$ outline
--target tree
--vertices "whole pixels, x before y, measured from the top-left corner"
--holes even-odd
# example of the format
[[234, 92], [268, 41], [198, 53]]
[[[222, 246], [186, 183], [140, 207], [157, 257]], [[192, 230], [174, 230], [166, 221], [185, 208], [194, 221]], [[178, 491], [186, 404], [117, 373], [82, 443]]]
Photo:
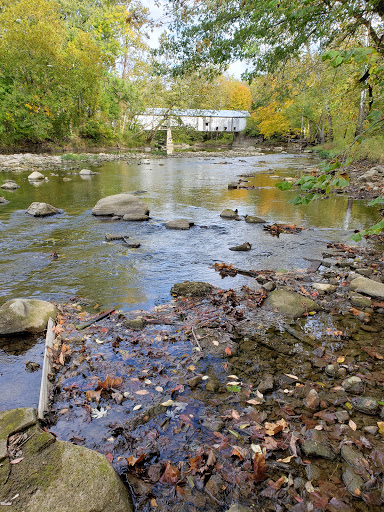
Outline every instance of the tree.
[[178, 73], [208, 63], [216, 65], [221, 69], [231, 60], [246, 59], [257, 71], [272, 71], [277, 64], [300, 54], [307, 45], [314, 45], [321, 48], [329, 47], [332, 43], [336, 45], [353, 36], [361, 37], [363, 30], [369, 30], [371, 45], [384, 57], [384, 41], [382, 37], [384, 16], [384, 0], [212, 0], [192, 1], [184, 0], [172, 0], [175, 35], [170, 40], [165, 50], [173, 49]]

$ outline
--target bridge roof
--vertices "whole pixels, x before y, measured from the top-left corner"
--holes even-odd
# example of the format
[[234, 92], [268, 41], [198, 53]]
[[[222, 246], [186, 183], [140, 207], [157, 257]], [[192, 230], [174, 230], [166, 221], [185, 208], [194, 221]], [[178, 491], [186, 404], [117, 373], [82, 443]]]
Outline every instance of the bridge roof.
[[250, 116], [249, 111], [223, 110], [192, 109], [172, 109], [169, 111], [165, 108], [149, 108], [141, 115], [163, 116], [167, 115], [180, 117], [184, 116], [193, 117], [209, 117], [234, 118], [245, 118]]

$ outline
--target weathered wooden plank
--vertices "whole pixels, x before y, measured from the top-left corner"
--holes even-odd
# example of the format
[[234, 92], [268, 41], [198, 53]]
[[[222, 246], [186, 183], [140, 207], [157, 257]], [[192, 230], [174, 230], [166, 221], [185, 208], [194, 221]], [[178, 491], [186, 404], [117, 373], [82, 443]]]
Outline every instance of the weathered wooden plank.
[[55, 338], [54, 326], [54, 322], [51, 317], [48, 322], [45, 345], [43, 366], [41, 384], [40, 391], [40, 395], [38, 407], [38, 419], [43, 420], [46, 413], [49, 409], [49, 400], [50, 390], [51, 384], [48, 377], [51, 371], [51, 360], [49, 356], [49, 349], [52, 349]]

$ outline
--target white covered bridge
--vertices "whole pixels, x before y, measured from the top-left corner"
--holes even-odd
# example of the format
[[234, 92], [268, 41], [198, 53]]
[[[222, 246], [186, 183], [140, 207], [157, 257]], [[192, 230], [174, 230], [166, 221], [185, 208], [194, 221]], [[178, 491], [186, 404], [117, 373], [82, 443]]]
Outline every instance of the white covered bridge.
[[167, 130], [167, 139], [166, 146], [168, 155], [173, 153], [173, 145], [171, 132], [172, 128], [181, 127], [191, 128], [200, 132], [212, 132], [210, 133], [227, 132], [234, 133], [234, 138], [237, 138], [242, 131], [246, 128], [247, 119], [251, 115], [246, 111], [221, 110], [187, 109], [188, 110], [160, 108], [148, 109], [143, 113], [136, 116], [137, 123], [142, 126], [143, 130], [150, 131], [154, 133], [158, 130]]
[[145, 130], [166, 129], [183, 126], [192, 128], [200, 132], [241, 132], [246, 128], [247, 118], [251, 116], [247, 111], [190, 109], [184, 110], [160, 108], [147, 109], [144, 113], [137, 116], [136, 118], [138, 122]]

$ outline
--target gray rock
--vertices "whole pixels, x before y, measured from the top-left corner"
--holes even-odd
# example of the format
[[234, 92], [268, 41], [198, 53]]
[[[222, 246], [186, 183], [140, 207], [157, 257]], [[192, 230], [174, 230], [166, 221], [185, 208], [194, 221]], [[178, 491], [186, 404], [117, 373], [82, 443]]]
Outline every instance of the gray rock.
[[320, 399], [318, 394], [316, 390], [312, 388], [304, 399], [304, 403], [305, 407], [313, 411], [317, 410], [320, 404]]
[[126, 221], [148, 221], [149, 219], [149, 215], [145, 215], [139, 212], [131, 212], [133, 213], [126, 214], [123, 216], [123, 220]]
[[55, 306], [48, 302], [35, 299], [23, 299], [19, 298], [8, 301], [0, 307], [0, 335], [6, 335], [24, 332], [42, 332], [46, 327], [49, 318], [56, 318], [57, 310]]
[[17, 409], [0, 414], [0, 426], [5, 427], [6, 437], [21, 430], [27, 432], [27, 440], [22, 446], [23, 461], [10, 466], [8, 458], [4, 462], [1, 469], [7, 464], [7, 477], [0, 487], [0, 502], [9, 501], [10, 497], [18, 495], [13, 504], [15, 510], [34, 512], [48, 511], [53, 512], [132, 512], [133, 509], [128, 491], [106, 457], [100, 453], [69, 443], [55, 440], [53, 435], [42, 430], [36, 421], [36, 415], [27, 410]]
[[347, 467], [342, 476], [342, 479], [347, 489], [353, 496], [357, 497], [361, 497], [360, 493], [364, 483], [363, 479], [354, 472], [352, 468]]
[[378, 431], [378, 427], [375, 425], [371, 425], [373, 426], [365, 426], [364, 425], [363, 430], [371, 435], [376, 435]]
[[352, 304], [358, 308], [363, 308], [370, 307], [372, 302], [370, 298], [363, 295], [356, 293], [354, 293], [350, 295], [350, 300]]
[[125, 320], [124, 323], [125, 326], [131, 329], [136, 330], [143, 330], [146, 325], [146, 321], [145, 319], [141, 317], [137, 317], [137, 318], [129, 320]]
[[88, 169], [83, 169], [79, 171], [79, 175], [82, 176], [88, 176], [97, 174], [99, 174], [95, 172]]
[[45, 176], [41, 173], [37, 171], [34, 171], [28, 176], [28, 180], [33, 181], [40, 181], [45, 179]]
[[2, 189], [7, 190], [15, 190], [21, 187], [14, 181], [12, 180], [6, 180], [1, 187]]
[[177, 219], [167, 222], [167, 223], [165, 227], [169, 229], [180, 230], [189, 230], [192, 225], [193, 227], [194, 223], [186, 219]]
[[333, 364], [326, 365], [325, 372], [328, 376], [333, 378], [337, 376], [338, 366]]
[[305, 468], [307, 479], [311, 481], [315, 481], [321, 479], [322, 477], [322, 472], [320, 468], [316, 465], [312, 463], [307, 465], [306, 466]]
[[351, 290], [373, 297], [380, 299], [384, 299], [384, 283], [379, 283], [371, 279], [363, 277], [359, 277], [352, 280], [349, 286]]
[[247, 251], [251, 250], [252, 247], [250, 243], [248, 242], [246, 242], [242, 244], [237, 246], [230, 247], [229, 250], [234, 251]]
[[343, 444], [341, 448], [341, 455], [348, 465], [356, 469], [365, 481], [369, 480], [369, 474], [367, 470], [369, 466], [368, 461], [364, 457], [362, 453], [348, 445]]
[[229, 509], [226, 510], [226, 512], [252, 512], [252, 510], [251, 508], [242, 506], [238, 504], [232, 504]]
[[358, 395], [363, 393], [364, 391], [364, 383], [359, 377], [355, 376], [351, 376], [344, 380], [342, 384], [345, 390], [349, 393], [356, 394]]
[[288, 291], [284, 289], [272, 291], [264, 303], [267, 307], [273, 310], [277, 309], [279, 313], [290, 318], [296, 318], [312, 311], [319, 311], [321, 308], [316, 302], [295, 292]]
[[326, 283], [315, 283], [311, 285], [314, 289], [320, 292], [327, 293], [331, 293], [335, 292], [337, 287], [334, 285]]
[[176, 283], [171, 289], [171, 295], [176, 296], [194, 297], [195, 296], [200, 297], [208, 295], [212, 292], [214, 287], [208, 283], [195, 281], [189, 282], [191, 281], [186, 281], [182, 283]]
[[0, 197], [0, 204], [6, 204], [10, 202], [3, 197]]
[[29, 207], [26, 212], [28, 214], [36, 217], [40, 217], [49, 216], [61, 213], [61, 211], [57, 208], [47, 203], [41, 202], [33, 202]]
[[323, 433], [312, 429], [313, 430], [308, 430], [306, 434], [307, 438], [304, 442], [302, 447], [304, 452], [308, 456], [315, 456], [331, 460], [335, 459], [335, 454], [331, 449]]
[[272, 281], [268, 281], [262, 285], [262, 288], [269, 292], [274, 290], [276, 288], [276, 284]]
[[235, 189], [237, 189], [239, 185], [237, 182], [232, 182], [228, 184], [228, 190]]
[[263, 219], [259, 217], [255, 216], [251, 216], [245, 215], [245, 222], [250, 223], [264, 223], [267, 222]]
[[274, 378], [272, 374], [266, 374], [260, 384], [259, 384], [257, 389], [263, 394], [268, 391], [272, 391], [274, 387]]
[[238, 218], [238, 214], [237, 210], [227, 209], [226, 209], [221, 212], [220, 217], [230, 219], [234, 219]]
[[345, 410], [339, 410], [335, 412], [336, 417], [339, 423], [346, 423], [350, 418], [349, 413]]
[[351, 402], [354, 408], [359, 411], [366, 414], [372, 415], [376, 414], [377, 411], [379, 406], [376, 399], [371, 397], [356, 397], [352, 398]]
[[142, 201], [135, 195], [127, 193], [121, 193], [104, 198], [98, 201], [91, 213], [96, 216], [102, 215], [107, 216], [119, 216], [123, 217], [127, 216], [125, 220], [148, 219], [149, 210], [143, 201]]

